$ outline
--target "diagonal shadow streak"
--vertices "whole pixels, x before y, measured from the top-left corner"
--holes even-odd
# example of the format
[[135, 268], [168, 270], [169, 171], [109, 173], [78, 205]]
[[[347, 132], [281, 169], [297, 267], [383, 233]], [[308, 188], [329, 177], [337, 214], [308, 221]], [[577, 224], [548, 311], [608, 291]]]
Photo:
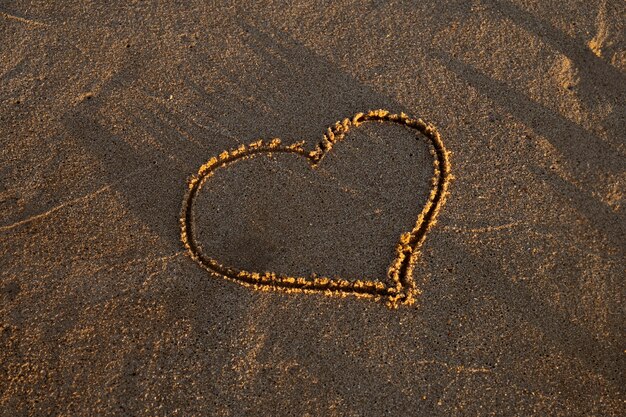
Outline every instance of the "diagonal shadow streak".
[[488, 257], [478, 257], [471, 253], [463, 246], [451, 240], [449, 250], [457, 255], [460, 259], [464, 259], [465, 275], [484, 278], [477, 280], [477, 291], [487, 296], [495, 296], [509, 307], [511, 312], [522, 320], [527, 322], [539, 328], [552, 343], [567, 354], [577, 358], [586, 365], [590, 372], [597, 372], [604, 376], [619, 392], [623, 393], [624, 368], [626, 370], [626, 359], [619, 346], [611, 346], [589, 334], [583, 327], [572, 322], [568, 317], [537, 297], [524, 283], [509, 280], [505, 271], [494, 262], [490, 261]]
[[[539, 103], [532, 100], [508, 86], [505, 82], [495, 80], [477, 70], [471, 66], [456, 59], [443, 51], [432, 51], [433, 55], [445, 66], [483, 94], [508, 111], [535, 131], [537, 135], [546, 135], [548, 140], [572, 163], [572, 169], [578, 164], [589, 161], [598, 172], [607, 172], [618, 173], [622, 172], [625, 164], [624, 156], [619, 154], [617, 150], [582, 127]], [[582, 178], [594, 172], [584, 172], [579, 169], [579, 176]]]
[[546, 41], [573, 61], [577, 68], [582, 74], [579, 87], [585, 92], [578, 97], [584, 100], [588, 97], [589, 104], [593, 104], [594, 98], [602, 96], [617, 98], [626, 94], [626, 75], [601, 59], [590, 50], [582, 39], [574, 38], [560, 31], [549, 23], [524, 10], [518, 6], [506, 0], [499, 0], [494, 3], [493, 8], [496, 12], [532, 33], [541, 36], [541, 39]]
[[614, 212], [607, 206], [582, 189], [560, 177], [559, 175], [537, 166], [532, 166], [528, 169], [539, 181], [549, 185], [551, 190], [556, 194], [560, 194], [565, 199], [580, 213], [584, 216], [591, 225], [611, 244], [619, 259], [624, 259], [626, 256], [626, 247], [623, 245], [626, 240], [626, 236], [624, 216]]
[[[324, 128], [337, 120], [360, 111], [382, 108], [388, 108], [395, 112], [408, 111], [405, 107], [340, 69], [333, 63], [315, 53], [283, 32], [253, 25], [242, 18], [235, 22], [245, 33], [243, 39], [259, 61], [256, 68], [257, 74], [253, 77], [234, 72], [224, 72], [225, 83], [230, 93], [225, 95], [223, 90], [207, 91], [199, 81], [187, 77], [186, 81], [196, 93], [200, 95], [207, 114], [217, 114], [222, 116], [230, 131], [242, 136], [241, 141], [263, 137], [279, 137], [290, 140], [306, 140], [309, 146], [321, 139]], [[253, 130], [241, 125], [241, 120], [249, 120], [254, 118]], [[253, 103], [243, 98], [252, 97], [256, 98]], [[298, 117], [293, 118], [294, 108]], [[237, 123], [228, 123], [229, 118]]]
[[[522, 121], [539, 135], [547, 135], [547, 139], [565, 156], [572, 161], [577, 162], [589, 161], [594, 164], [596, 168], [595, 172], [604, 173], [608, 172], [621, 173], [626, 167], [626, 161], [623, 157], [609, 149], [604, 142], [596, 139], [578, 125], [559, 115], [510, 88], [504, 83], [490, 78], [470, 66], [451, 57], [444, 52], [434, 52], [441, 62], [460, 77]], [[616, 227], [620, 230], [620, 225], [623, 221], [618, 214], [611, 211], [600, 201], [591, 196], [585, 196], [577, 192], [575, 202], [578, 209], [582, 211], [596, 229], [607, 237], [616, 248], [623, 248], [623, 242], [618, 236], [624, 232], [613, 233]], [[579, 175], [582, 179], [590, 173], [580, 171]], [[593, 149], [597, 153], [587, 152], [583, 154], [580, 149], [587, 150]], [[568, 189], [575, 187], [571, 184]]]

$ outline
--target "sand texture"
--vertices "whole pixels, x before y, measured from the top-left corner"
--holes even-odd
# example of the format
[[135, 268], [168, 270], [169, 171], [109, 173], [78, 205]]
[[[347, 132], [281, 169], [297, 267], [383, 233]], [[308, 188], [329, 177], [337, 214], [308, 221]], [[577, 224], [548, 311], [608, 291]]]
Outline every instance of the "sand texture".
[[625, 410], [626, 142], [626, 7], [624, 1], [337, 1], [329, 2], [161, 2], [41, 2], [0, 1], [0, 416], [624, 416]]

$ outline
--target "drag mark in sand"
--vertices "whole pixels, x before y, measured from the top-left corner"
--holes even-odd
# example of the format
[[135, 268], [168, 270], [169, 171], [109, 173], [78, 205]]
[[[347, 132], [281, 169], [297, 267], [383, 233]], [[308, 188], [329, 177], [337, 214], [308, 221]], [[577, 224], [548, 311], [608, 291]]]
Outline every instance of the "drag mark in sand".
[[[237, 149], [223, 152], [207, 161], [189, 181], [181, 212], [181, 239], [190, 256], [205, 269], [241, 284], [260, 290], [280, 290], [292, 293], [319, 293], [331, 296], [343, 296], [350, 295], [384, 301], [390, 307], [396, 307], [401, 304], [411, 305], [420, 291], [416, 288], [413, 278], [413, 270], [428, 232], [436, 224], [436, 218], [445, 201], [452, 176], [450, 170], [450, 152], [446, 150], [440, 135], [434, 126], [419, 119], [412, 119], [403, 113], [392, 114], [385, 110], [377, 110], [366, 113], [358, 113], [350, 119], [346, 118], [330, 127], [312, 152], [304, 149], [304, 141], [285, 147], [277, 137], [268, 142], [259, 140], [248, 145], [241, 145]], [[386, 273], [392, 284], [388, 285], [382, 282], [362, 280], [350, 281], [342, 279], [313, 276], [309, 278], [287, 276], [268, 271], [260, 272], [240, 270], [220, 263], [203, 252], [195, 234], [194, 203], [201, 188], [217, 169], [227, 167], [236, 162], [260, 156], [268, 156], [274, 153], [287, 153], [306, 158], [313, 170], [333, 148], [334, 144], [344, 139], [349, 130], [356, 128], [366, 122], [393, 123], [403, 125], [425, 135], [430, 142], [430, 152], [433, 158], [433, 175], [431, 181], [432, 187], [427, 201], [419, 214], [413, 229], [401, 235], [395, 251], [396, 255]]]
[[519, 221], [493, 226], [477, 227], [475, 228], [461, 227], [453, 225], [444, 226], [444, 230], [449, 230], [458, 233], [476, 233], [474, 234], [483, 233], [501, 231], [510, 229], [522, 224], [523, 223]]
[[38, 26], [49, 26], [45, 23], [44, 23], [34, 20], [25, 18], [11, 14], [1, 11], [0, 12], [0, 16], [6, 18], [4, 19], [10, 20], [17, 21], [27, 25]]
[[30, 216], [20, 221], [15, 222], [11, 224], [0, 226], [0, 231], [7, 231], [22, 225], [27, 224], [40, 219], [45, 218], [58, 211], [66, 207], [72, 206], [78, 203], [89, 200], [102, 193], [110, 189], [114, 186], [132, 177], [150, 170], [156, 166], [149, 166], [140, 168], [130, 173], [118, 180], [107, 184], [94, 191], [87, 194], [62, 203], [49, 209], [44, 212]]

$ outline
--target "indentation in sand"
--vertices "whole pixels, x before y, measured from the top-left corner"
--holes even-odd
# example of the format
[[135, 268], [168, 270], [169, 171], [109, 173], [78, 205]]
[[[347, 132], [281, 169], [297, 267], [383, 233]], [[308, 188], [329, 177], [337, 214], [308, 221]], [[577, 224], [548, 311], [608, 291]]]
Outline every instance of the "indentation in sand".
[[557, 60], [551, 71], [554, 75], [561, 87], [568, 90], [571, 90], [579, 84], [580, 78], [577, 70], [570, 59], [566, 56], [562, 56], [561, 58]]
[[602, 49], [604, 44], [608, 37], [608, 29], [606, 19], [606, 1], [603, 1], [600, 6], [596, 21], [597, 31], [595, 36], [588, 42], [588, 46], [595, 55], [602, 58]]
[[626, 52], [623, 47], [625, 35], [624, 24], [624, 10], [623, 6], [620, 2], [610, 3], [605, 0], [600, 3], [598, 13], [596, 17], [596, 32], [593, 38], [586, 43], [589, 48], [598, 58], [603, 58], [609, 62], [615, 67], [624, 70], [626, 67]]
[[[445, 201], [451, 179], [449, 155], [435, 126], [420, 119], [412, 119], [403, 113], [393, 115], [384, 109], [357, 114], [350, 119], [345, 119], [328, 128], [322, 139], [312, 151], [306, 151], [302, 142], [287, 146], [281, 144], [281, 140], [277, 138], [267, 141], [259, 140], [248, 145], [241, 145], [237, 149], [222, 152], [219, 156], [209, 159], [189, 181], [181, 213], [181, 239], [190, 256], [205, 269], [246, 286], [261, 290], [280, 290], [292, 293], [319, 293], [331, 296], [351, 295], [385, 301], [389, 307], [396, 307], [400, 304], [412, 304], [420, 291], [416, 288], [413, 278], [413, 270], [428, 232], [436, 222], [436, 218]], [[388, 269], [387, 273], [390, 285], [380, 281], [362, 280], [349, 281], [341, 278], [331, 278], [314, 275], [310, 277], [289, 276], [270, 271], [249, 271], [222, 264], [203, 251], [195, 230], [194, 204], [199, 191], [217, 169], [226, 168], [236, 162], [262, 156], [270, 156], [274, 153], [286, 153], [305, 158], [313, 170], [320, 164], [336, 143], [344, 139], [348, 131], [368, 122], [391, 123], [405, 126], [425, 135], [430, 143], [430, 152], [433, 158], [432, 188], [425, 204], [418, 216], [413, 228], [401, 235], [395, 249], [395, 257]]]

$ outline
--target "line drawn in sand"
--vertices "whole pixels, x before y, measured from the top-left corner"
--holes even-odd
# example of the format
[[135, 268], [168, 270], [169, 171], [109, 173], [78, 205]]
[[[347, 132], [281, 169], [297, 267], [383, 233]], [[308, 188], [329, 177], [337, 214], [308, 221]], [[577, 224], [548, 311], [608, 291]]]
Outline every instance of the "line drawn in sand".
[[[413, 270], [428, 232], [436, 224], [436, 218], [445, 202], [452, 177], [450, 169], [450, 153], [446, 148], [435, 126], [420, 119], [412, 119], [403, 113], [393, 114], [385, 110], [374, 110], [347, 118], [329, 127], [313, 151], [304, 150], [304, 141], [284, 147], [278, 138], [267, 141], [259, 140], [230, 151], [224, 151], [219, 156], [209, 159], [188, 182], [188, 189], [184, 198], [180, 217], [181, 239], [189, 255], [203, 268], [240, 284], [260, 290], [279, 290], [291, 293], [318, 293], [331, 296], [344, 296], [349, 295], [383, 301], [393, 309], [401, 304], [412, 305], [420, 291], [416, 286], [413, 277]], [[432, 187], [427, 201], [418, 216], [413, 229], [401, 235], [395, 251], [396, 255], [387, 272], [390, 284], [378, 281], [358, 280], [350, 281], [339, 278], [312, 276], [308, 278], [283, 275], [268, 271], [246, 271], [222, 264], [202, 251], [202, 247], [196, 239], [194, 213], [195, 200], [202, 187], [217, 169], [224, 168], [238, 161], [275, 153], [290, 153], [307, 159], [312, 169], [319, 165], [336, 143], [344, 139], [350, 130], [368, 122], [391, 123], [403, 125], [425, 135], [428, 139], [433, 165]]]

